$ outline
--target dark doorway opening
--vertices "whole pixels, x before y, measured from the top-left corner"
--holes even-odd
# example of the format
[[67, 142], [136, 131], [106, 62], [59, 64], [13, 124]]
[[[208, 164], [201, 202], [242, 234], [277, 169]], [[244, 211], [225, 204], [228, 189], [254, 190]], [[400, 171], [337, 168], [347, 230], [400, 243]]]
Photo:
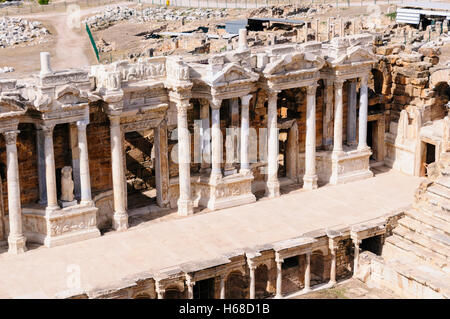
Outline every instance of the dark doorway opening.
[[184, 291], [182, 292], [179, 291], [178, 288], [174, 287], [169, 287], [171, 288], [167, 288], [165, 292], [165, 299], [185, 299], [185, 296]]
[[130, 209], [143, 207], [156, 204], [156, 185], [155, 172], [154, 143], [154, 130], [148, 130], [140, 132], [129, 132], [125, 133], [125, 152], [128, 207]]
[[195, 285], [194, 286], [194, 299], [214, 299], [215, 282], [215, 278], [211, 278], [203, 280], [197, 281]]
[[289, 129], [280, 129], [279, 132], [279, 155], [278, 159], [279, 163], [278, 172], [278, 176], [279, 178], [288, 176], [287, 175], [287, 167], [286, 163], [288, 158], [288, 147]]
[[381, 255], [382, 251], [383, 244], [383, 240], [382, 235], [372, 237], [368, 238], [362, 240], [360, 247], [362, 251], [369, 251], [379, 256]]
[[420, 175], [423, 176], [428, 176], [428, 165], [429, 165], [435, 162], [436, 158], [435, 157], [436, 148], [434, 144], [428, 143], [424, 143], [424, 148], [425, 153], [423, 157], [423, 161]]
[[372, 150], [372, 155], [370, 156], [370, 160], [376, 160], [374, 154], [376, 153], [373, 148], [374, 148], [374, 138], [376, 126], [376, 121], [368, 121], [367, 124], [367, 144]]

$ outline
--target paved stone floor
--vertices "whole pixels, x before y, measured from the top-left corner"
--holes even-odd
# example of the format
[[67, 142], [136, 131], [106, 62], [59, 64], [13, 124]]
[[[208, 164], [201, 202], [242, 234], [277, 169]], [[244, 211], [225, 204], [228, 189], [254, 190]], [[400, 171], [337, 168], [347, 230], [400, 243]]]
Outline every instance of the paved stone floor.
[[342, 185], [322, 187], [314, 191], [295, 190], [276, 199], [268, 200], [264, 199], [252, 204], [209, 213], [205, 212], [186, 218], [178, 217], [174, 214], [140, 223], [124, 232], [109, 232], [98, 238], [49, 249], [42, 247], [30, 250], [24, 254], [14, 256], [6, 253], [0, 254], [0, 298], [17, 298], [26, 297], [51, 298], [71, 293], [70, 288], [78, 271], [81, 279], [81, 290], [87, 290], [114, 285], [122, 279], [144, 271], [155, 272], [160, 269], [191, 261], [198, 261], [212, 259], [232, 250], [292, 238], [314, 230], [350, 225], [376, 218], [397, 209], [407, 206], [412, 202], [414, 192], [421, 179], [396, 172], [382, 170], [374, 178]]

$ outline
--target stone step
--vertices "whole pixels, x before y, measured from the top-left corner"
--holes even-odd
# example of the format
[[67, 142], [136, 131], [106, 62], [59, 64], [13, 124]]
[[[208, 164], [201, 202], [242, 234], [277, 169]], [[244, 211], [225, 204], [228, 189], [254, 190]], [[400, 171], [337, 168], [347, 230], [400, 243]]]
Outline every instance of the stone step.
[[[438, 267], [441, 269], [448, 267], [448, 262], [441, 256], [435, 253], [430, 250], [419, 245], [414, 245], [408, 242], [401, 237], [394, 235], [387, 238], [386, 241], [385, 247], [383, 247], [383, 253], [385, 249], [389, 250], [389, 245], [392, 245], [399, 249], [400, 249], [399, 253], [411, 254], [420, 259]], [[395, 258], [396, 254], [391, 252], [389, 252], [390, 256]]]
[[447, 260], [450, 260], [450, 247], [437, 241], [407, 228], [402, 225], [398, 225], [393, 231], [393, 233], [399, 236], [413, 244], [416, 244], [426, 248], [440, 255]]
[[407, 278], [412, 279], [423, 285], [428, 287], [440, 293], [445, 298], [450, 298], [450, 275], [443, 271], [422, 262], [418, 259], [407, 256], [399, 256], [398, 258], [390, 261], [386, 264], [394, 269], [398, 273]]
[[431, 217], [440, 219], [449, 223], [450, 223], [450, 214], [445, 212], [441, 209], [429, 204], [425, 203], [419, 203], [421, 204], [417, 205], [417, 209], [421, 211], [423, 213]]
[[443, 211], [447, 213], [450, 213], [450, 200], [446, 199], [446, 198], [439, 195], [434, 192], [428, 191], [430, 189], [429, 187], [426, 193], [426, 199], [428, 203], [434, 206], [439, 208]]
[[406, 216], [410, 217], [423, 224], [429, 225], [431, 227], [436, 230], [445, 234], [450, 235], [450, 221], [447, 221], [438, 217], [430, 216], [422, 211], [420, 210], [415, 209], [411, 208], [406, 212]]
[[[409, 216], [405, 216], [405, 217], [399, 220], [398, 223], [403, 226], [411, 230], [419, 233], [430, 238], [441, 242], [446, 245], [449, 245], [450, 249], [450, 236], [447, 235], [450, 230], [444, 226], [444, 231], [437, 230], [429, 225], [420, 222]], [[442, 237], [436, 235], [442, 235]]]
[[445, 176], [443, 177], [442, 177], [435, 181], [435, 183], [447, 188], [448, 188], [448, 192], [450, 193], [450, 176]]
[[450, 189], [447, 187], [436, 183], [427, 188], [427, 192], [430, 193], [432, 193], [439, 196], [444, 198], [448, 200], [450, 200]]

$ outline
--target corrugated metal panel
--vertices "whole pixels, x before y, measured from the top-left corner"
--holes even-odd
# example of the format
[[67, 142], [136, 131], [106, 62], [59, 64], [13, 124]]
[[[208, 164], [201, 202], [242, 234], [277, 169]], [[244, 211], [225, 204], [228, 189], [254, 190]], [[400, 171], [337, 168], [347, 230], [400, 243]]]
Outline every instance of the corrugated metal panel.
[[438, 2], [434, 2], [428, 1], [430, 2], [408, 2], [399, 4], [399, 6], [403, 7], [407, 7], [429, 9], [446, 10], [450, 10], [450, 4], [448, 3]]
[[418, 25], [420, 22], [420, 13], [414, 12], [412, 11], [414, 10], [402, 9], [397, 9], [396, 22], [398, 23], [402, 23]]
[[248, 19], [245, 19], [241, 20], [227, 21], [225, 25], [226, 32], [230, 34], [239, 34], [239, 29], [247, 28], [248, 23]]

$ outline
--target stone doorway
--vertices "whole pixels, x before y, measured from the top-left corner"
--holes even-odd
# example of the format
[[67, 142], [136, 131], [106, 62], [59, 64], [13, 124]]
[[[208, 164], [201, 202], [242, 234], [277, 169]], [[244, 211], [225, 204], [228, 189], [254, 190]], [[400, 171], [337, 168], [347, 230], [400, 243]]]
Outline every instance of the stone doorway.
[[232, 272], [228, 277], [225, 286], [225, 299], [244, 299], [248, 298], [249, 290], [249, 284], [246, 276], [244, 276], [239, 272]]
[[423, 149], [422, 156], [422, 163], [420, 172], [420, 176], [424, 177], [428, 176], [427, 167], [431, 164], [435, 162], [436, 158], [436, 145], [426, 142], [422, 142], [422, 151]]
[[269, 269], [266, 264], [262, 264], [257, 267], [255, 271], [255, 295], [256, 299], [262, 299], [270, 297], [272, 295], [269, 291], [270, 282], [269, 281], [269, 275], [270, 277]]
[[154, 129], [149, 130], [126, 132], [124, 140], [126, 173], [127, 191], [127, 197], [128, 209], [134, 209], [152, 205], [156, 205], [156, 199], [157, 193], [155, 176], [154, 135]]
[[320, 251], [314, 251], [311, 255], [311, 263], [310, 274], [311, 272], [310, 285], [312, 286], [320, 284], [324, 282], [324, 264], [325, 266], [323, 253]]
[[378, 166], [384, 164], [384, 149], [385, 127], [385, 118], [383, 113], [376, 113], [368, 116], [367, 129], [367, 145], [372, 149], [372, 154], [370, 157], [370, 162], [371, 166]]
[[208, 278], [210, 279], [201, 280], [196, 282], [194, 286], [194, 299], [214, 299], [215, 285], [215, 278]]
[[180, 291], [178, 287], [170, 287], [165, 289], [164, 299], [186, 299], [185, 293], [184, 291]]
[[381, 257], [383, 245], [383, 235], [377, 235], [379, 236], [370, 237], [362, 240], [360, 247], [361, 251], [369, 251]]

